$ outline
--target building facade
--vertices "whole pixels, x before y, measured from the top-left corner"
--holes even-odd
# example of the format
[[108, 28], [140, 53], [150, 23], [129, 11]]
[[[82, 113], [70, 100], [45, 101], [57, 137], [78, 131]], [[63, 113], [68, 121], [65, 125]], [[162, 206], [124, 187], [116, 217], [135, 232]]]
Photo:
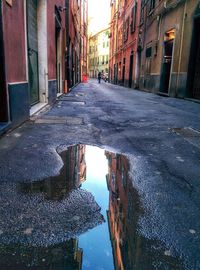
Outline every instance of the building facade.
[[134, 88], [138, 88], [152, 92], [168, 96], [185, 98], [200, 99], [199, 68], [200, 47], [199, 34], [199, 12], [199, 1], [191, 0], [144, 0], [140, 1], [122, 0], [111, 1], [111, 10], [112, 18], [111, 22], [110, 57], [110, 77], [112, 82]]
[[82, 73], [87, 74], [87, 0], [74, 1], [56, 0], [51, 1], [41, 0], [0, 0], [0, 59], [1, 63], [0, 68], [0, 134], [8, 129], [17, 126], [25, 121], [35, 112], [48, 104], [52, 104], [60, 94], [67, 92], [71, 87], [82, 80]]
[[109, 62], [110, 70], [110, 78], [111, 82], [133, 88], [137, 87], [139, 78], [139, 56], [137, 48], [138, 48], [138, 30], [140, 10], [140, 0], [137, 1], [133, 0], [120, 0], [116, 1], [111, 1], [111, 24], [110, 47], [110, 64]]
[[97, 78], [98, 73], [100, 72], [104, 74], [108, 73], [109, 69], [109, 40], [110, 30], [111, 29], [107, 28], [90, 37], [89, 40], [89, 47], [88, 62], [88, 66], [89, 76], [92, 78]]
[[83, 0], [75, 1], [65, 0], [66, 10], [66, 55], [65, 64], [66, 68], [67, 86], [68, 90], [70, 89], [75, 85], [83, 80], [83, 75], [86, 76], [87, 74], [87, 31], [88, 9], [88, 5], [87, 0]]
[[170, 0], [172, 1], [151, 1], [147, 4], [142, 0], [140, 30], [141, 34], [140, 41], [142, 53], [142, 59], [140, 83], [140, 88], [148, 89], [153, 92], [160, 93], [175, 97], [186, 97], [200, 99], [200, 92], [198, 74], [199, 76], [199, 49], [200, 47], [198, 35], [199, 36], [199, 11], [199, 1], [190, 0], [180, 1]]
[[0, 82], [1, 86], [0, 113], [0, 125], [3, 129], [6, 126], [16, 126], [28, 119], [30, 115], [34, 110], [42, 107], [43, 105], [54, 102], [58, 94], [62, 93], [65, 79], [64, 62], [64, 53], [63, 46], [65, 39], [64, 33], [65, 29], [65, 17], [62, 8], [65, 5], [63, 0], [48, 1], [42, 0], [31, 0], [27, 1], [23, 0], [19, 1], [2, 0], [0, 8], [1, 15], [0, 18], [0, 48], [1, 66], [0, 71], [1, 75]]

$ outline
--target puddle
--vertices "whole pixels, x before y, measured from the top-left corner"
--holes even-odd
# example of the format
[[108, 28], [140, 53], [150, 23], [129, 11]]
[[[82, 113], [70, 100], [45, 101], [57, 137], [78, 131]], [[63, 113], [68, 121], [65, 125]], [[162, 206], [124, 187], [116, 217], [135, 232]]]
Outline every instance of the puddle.
[[125, 156], [109, 152], [92, 146], [76, 145], [69, 148], [60, 154], [64, 165], [59, 175], [31, 183], [22, 183], [18, 186], [5, 184], [3, 188], [4, 194], [0, 200], [1, 210], [0, 231], [0, 270], [30, 269], [47, 270], [86, 270], [141, 269], [183, 269], [179, 261], [172, 257], [170, 251], [163, 250], [159, 243], [143, 238], [138, 232], [138, 219], [143, 213], [138, 195], [129, 177], [129, 162]]

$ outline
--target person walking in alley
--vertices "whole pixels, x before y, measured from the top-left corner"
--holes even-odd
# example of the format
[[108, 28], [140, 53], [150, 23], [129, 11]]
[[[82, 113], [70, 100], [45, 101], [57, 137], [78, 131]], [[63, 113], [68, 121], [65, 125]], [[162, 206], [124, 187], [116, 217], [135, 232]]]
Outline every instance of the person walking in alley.
[[101, 83], [101, 72], [99, 72], [98, 75], [98, 83]]

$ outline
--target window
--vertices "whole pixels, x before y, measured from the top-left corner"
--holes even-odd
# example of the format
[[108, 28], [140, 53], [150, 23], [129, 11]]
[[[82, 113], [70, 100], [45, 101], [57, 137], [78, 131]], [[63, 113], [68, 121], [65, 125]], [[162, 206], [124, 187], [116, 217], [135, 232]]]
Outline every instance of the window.
[[131, 22], [130, 28], [132, 34], [136, 29], [136, 20], [137, 8], [137, 4], [135, 1], [135, 4], [133, 8], [132, 7]]
[[150, 2], [149, 13], [150, 13], [154, 10], [155, 6], [155, 0], [150, 0]]
[[108, 60], [109, 56], [107, 54], [106, 56], [106, 64], [108, 64]]
[[145, 4], [146, 4], [144, 0], [142, 0], [141, 5], [140, 19], [140, 24], [141, 26], [144, 22], [144, 14]]
[[147, 49], [146, 47], [146, 56], [147, 58], [152, 56], [152, 47], [148, 47]]
[[105, 59], [104, 54], [102, 57], [102, 65], [104, 65]]
[[90, 65], [93, 66], [94, 64], [94, 59], [92, 59], [94, 58], [90, 59]]
[[124, 27], [124, 41], [125, 43], [128, 39], [129, 27], [129, 16], [126, 20]]
[[146, 74], [150, 74], [151, 70], [151, 65], [152, 51], [152, 47], [150, 46], [146, 48], [146, 57], [145, 68]]
[[122, 164], [121, 171], [121, 176], [123, 188], [126, 189], [127, 182], [126, 171], [123, 165]]

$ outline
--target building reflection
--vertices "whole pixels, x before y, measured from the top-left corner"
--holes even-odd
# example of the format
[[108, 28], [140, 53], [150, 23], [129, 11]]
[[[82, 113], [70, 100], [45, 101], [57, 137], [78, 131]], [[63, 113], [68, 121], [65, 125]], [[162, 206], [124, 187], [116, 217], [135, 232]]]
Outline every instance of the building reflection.
[[109, 226], [112, 244], [114, 261], [116, 270], [129, 269], [140, 269], [136, 267], [137, 263], [137, 254], [140, 250], [136, 247], [141, 243], [136, 233], [136, 226], [138, 218], [137, 216], [139, 204], [138, 203], [138, 196], [134, 189], [129, 177], [129, 163], [126, 157], [122, 155], [106, 152], [106, 156], [108, 160], [108, 165], [109, 169], [107, 177], [107, 181], [109, 192], [109, 209], [108, 214]]
[[[83, 250], [78, 245], [78, 238], [74, 238], [59, 244], [46, 247], [38, 247], [22, 245], [20, 244], [0, 245], [0, 254], [1, 258], [0, 263], [0, 269], [5, 270], [28, 269], [32, 270], [40, 269], [44, 270], [55, 269], [81, 270], [82, 266]], [[45, 199], [58, 201], [63, 199], [72, 189], [79, 188], [86, 179], [86, 168], [85, 155], [86, 145], [76, 145], [68, 148], [67, 151], [62, 152], [60, 155], [64, 164], [58, 176], [46, 178], [42, 180], [29, 183], [20, 183], [20, 192], [29, 194], [42, 193]]]
[[129, 175], [129, 161], [125, 156], [108, 152], [106, 150], [105, 154], [108, 160], [108, 168], [107, 183], [109, 191], [109, 201], [108, 220], [110, 233], [110, 237], [112, 244], [114, 262], [115, 266], [115, 270], [152, 269], [184, 269], [181, 261], [179, 258], [165, 255], [162, 245], [158, 240], [146, 238], [139, 233], [138, 223], [139, 217], [143, 215], [144, 211], [142, 208], [139, 196], [132, 180]]
[[24, 193], [43, 193], [45, 198], [51, 200], [61, 200], [73, 189], [80, 187], [82, 183], [86, 180], [86, 173], [85, 150], [85, 145], [81, 145], [71, 146], [65, 151], [60, 154], [61, 157], [64, 164], [58, 176], [50, 177], [42, 180], [29, 183], [21, 183], [21, 191]]
[[55, 270], [59, 270], [57, 269], [64, 270], [64, 269], [71, 270], [82, 270], [82, 264], [83, 250], [78, 247], [78, 239], [71, 239], [63, 243], [57, 245], [53, 245], [49, 247], [34, 247], [18, 245], [14, 246], [15, 245], [0, 246], [1, 259], [0, 262], [0, 270], [14, 270], [18, 269], [23, 270], [27, 269], [32, 270], [50, 270], [48, 269]]

